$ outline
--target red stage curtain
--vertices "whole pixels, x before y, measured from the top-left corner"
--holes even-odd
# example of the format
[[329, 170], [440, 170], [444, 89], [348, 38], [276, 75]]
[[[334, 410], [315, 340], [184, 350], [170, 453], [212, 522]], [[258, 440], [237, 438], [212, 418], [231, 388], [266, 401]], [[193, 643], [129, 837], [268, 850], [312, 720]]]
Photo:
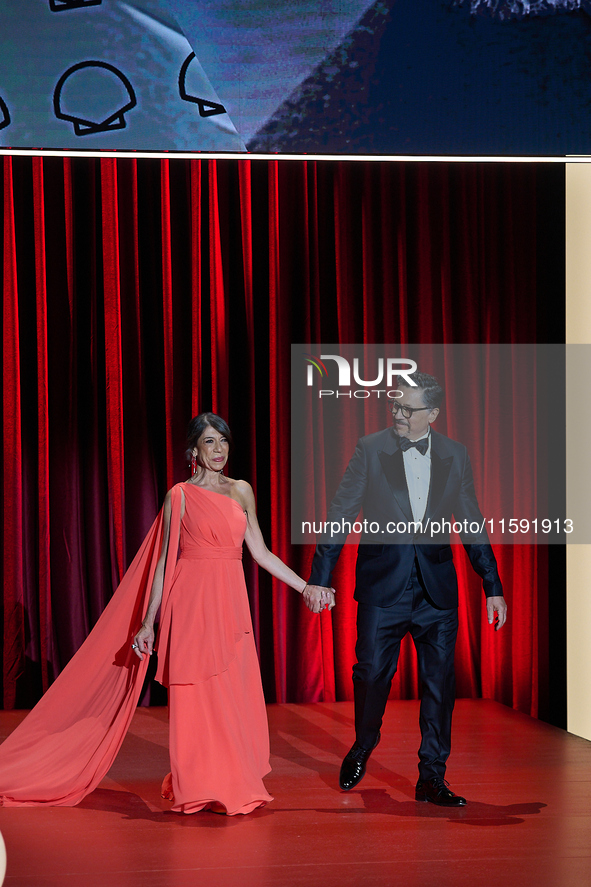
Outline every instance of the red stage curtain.
[[[290, 544], [290, 343], [551, 342], [540, 295], [563, 258], [546, 248], [553, 223], [543, 208], [546, 185], [560, 189], [560, 170], [551, 164], [428, 163], [325, 161], [65, 159], [3, 157], [3, 331], [4, 515], [3, 698], [5, 707], [32, 705], [80, 644], [99, 615], [156, 514], [168, 486], [187, 477], [183, 439], [189, 418], [209, 408], [228, 418], [237, 442], [228, 471], [254, 484], [263, 532], [273, 551], [306, 576], [313, 551]], [[545, 549], [499, 546], [496, 551], [511, 610], [509, 626], [494, 637], [485, 623], [481, 590], [460, 549], [461, 627], [456, 658], [459, 696], [487, 696], [535, 715], [546, 688], [547, 575]], [[337, 571], [338, 605], [332, 615], [312, 616], [296, 594], [245, 562], [265, 689], [269, 702], [351, 699], [355, 608], [352, 598], [354, 550], [344, 550]], [[392, 698], [415, 697], [419, 691], [411, 645], [405, 645]]]

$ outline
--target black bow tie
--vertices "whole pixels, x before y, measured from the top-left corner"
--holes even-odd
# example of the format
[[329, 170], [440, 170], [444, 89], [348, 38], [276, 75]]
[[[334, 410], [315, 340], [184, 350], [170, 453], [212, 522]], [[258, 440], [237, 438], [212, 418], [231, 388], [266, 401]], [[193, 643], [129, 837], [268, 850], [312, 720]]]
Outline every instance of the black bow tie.
[[399, 437], [399, 445], [403, 452], [404, 452], [414, 447], [423, 455], [425, 455], [429, 446], [429, 438], [428, 436], [416, 441], [414, 441], [404, 437]]

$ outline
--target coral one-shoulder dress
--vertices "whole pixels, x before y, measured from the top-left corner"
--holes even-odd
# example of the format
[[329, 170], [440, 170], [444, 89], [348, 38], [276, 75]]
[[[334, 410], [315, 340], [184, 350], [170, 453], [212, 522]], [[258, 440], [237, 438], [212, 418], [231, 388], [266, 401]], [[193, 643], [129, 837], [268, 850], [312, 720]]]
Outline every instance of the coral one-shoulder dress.
[[[267, 720], [241, 559], [246, 517], [240, 505], [232, 499], [189, 483], [177, 484], [171, 491], [170, 540], [165, 568], [158, 650], [158, 679], [169, 687], [171, 773], [164, 780], [163, 795], [174, 802], [171, 810], [189, 813], [208, 808], [229, 814], [246, 813], [272, 800], [261, 779], [269, 770], [269, 744]], [[109, 770], [125, 736], [136, 707], [148, 663], [147, 655], [140, 661], [130, 646], [146, 611], [152, 582], [165, 535], [162, 510], [122, 581], [90, 635], [34, 709], [0, 747], [0, 806], [74, 806], [94, 789]]]
[[173, 801], [173, 810], [189, 813], [208, 807], [223, 809], [229, 814], [247, 813], [272, 799], [263, 786], [262, 778], [269, 770], [269, 740], [265, 706], [242, 565], [242, 544], [246, 527], [246, 516], [239, 503], [228, 497], [186, 482], [182, 487], [185, 498], [185, 510], [180, 529], [180, 552], [168, 597], [162, 612], [157, 646], [159, 663], [156, 678], [169, 687], [170, 747], [171, 771], [163, 783], [163, 796]]

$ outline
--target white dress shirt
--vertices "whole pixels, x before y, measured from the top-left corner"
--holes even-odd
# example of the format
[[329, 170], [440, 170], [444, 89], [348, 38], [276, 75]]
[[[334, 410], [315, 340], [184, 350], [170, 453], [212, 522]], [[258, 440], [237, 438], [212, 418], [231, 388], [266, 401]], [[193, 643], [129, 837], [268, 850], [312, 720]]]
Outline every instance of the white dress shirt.
[[403, 452], [404, 467], [412, 512], [414, 521], [418, 522], [423, 520], [425, 514], [429, 492], [431, 473], [431, 441], [429, 432], [422, 437], [429, 437], [428, 451], [423, 456], [414, 446]]

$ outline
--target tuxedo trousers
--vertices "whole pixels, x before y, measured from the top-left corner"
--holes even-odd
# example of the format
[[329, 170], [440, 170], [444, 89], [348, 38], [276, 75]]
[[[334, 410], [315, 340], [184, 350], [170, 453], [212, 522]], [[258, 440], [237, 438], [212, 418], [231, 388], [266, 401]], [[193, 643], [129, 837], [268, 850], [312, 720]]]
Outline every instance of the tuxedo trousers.
[[356, 663], [353, 668], [356, 740], [363, 748], [373, 748], [380, 729], [393, 677], [396, 672], [402, 638], [410, 632], [415, 645], [422, 688], [419, 719], [421, 735], [419, 754], [419, 779], [424, 780], [444, 776], [451, 745], [451, 726], [455, 695], [454, 656], [458, 625], [458, 608], [438, 609], [430, 602], [416, 560], [408, 584], [401, 598], [391, 607], [378, 607], [362, 602], [358, 603], [357, 624]]

